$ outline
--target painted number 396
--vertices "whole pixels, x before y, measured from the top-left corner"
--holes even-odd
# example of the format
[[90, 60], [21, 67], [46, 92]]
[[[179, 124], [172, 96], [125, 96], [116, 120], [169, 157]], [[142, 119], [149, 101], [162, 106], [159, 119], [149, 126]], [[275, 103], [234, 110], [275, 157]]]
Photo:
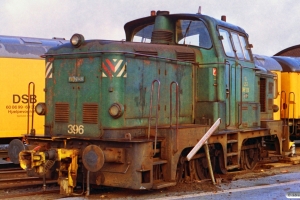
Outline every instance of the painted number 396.
[[68, 125], [68, 133], [71, 134], [83, 134], [84, 132], [84, 126], [82, 125]]

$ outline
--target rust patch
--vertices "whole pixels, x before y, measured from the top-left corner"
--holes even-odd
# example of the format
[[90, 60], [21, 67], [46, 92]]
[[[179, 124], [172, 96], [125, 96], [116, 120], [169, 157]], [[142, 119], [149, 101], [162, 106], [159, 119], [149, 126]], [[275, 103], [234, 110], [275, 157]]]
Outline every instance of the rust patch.
[[52, 57], [50, 58], [48, 58], [49, 63], [50, 62], [53, 62], [54, 60], [54, 58]]
[[150, 65], [151, 62], [148, 60], [143, 60], [143, 61], [145, 65]]
[[83, 59], [77, 59], [76, 62], [76, 67], [80, 67], [83, 63]]
[[94, 57], [89, 57], [89, 61], [92, 62], [94, 61]]

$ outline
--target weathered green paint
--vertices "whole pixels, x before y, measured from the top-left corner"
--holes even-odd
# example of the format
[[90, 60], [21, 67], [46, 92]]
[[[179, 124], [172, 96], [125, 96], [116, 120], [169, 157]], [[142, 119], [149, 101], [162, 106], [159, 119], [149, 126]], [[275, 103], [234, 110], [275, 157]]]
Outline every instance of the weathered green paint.
[[[260, 126], [260, 115], [259, 82], [262, 78], [266, 78], [266, 86], [270, 85], [265, 98], [272, 98], [270, 91], [273, 76], [255, 72], [252, 59], [246, 60], [226, 56], [218, 30], [220, 27], [240, 33], [247, 39], [247, 34], [243, 29], [225, 22], [206, 16], [198, 14], [180, 14], [152, 16], [130, 22], [125, 27], [127, 41], [115, 41], [95, 40], [85, 41], [80, 47], [74, 47], [68, 44], [52, 49], [46, 54], [47, 62], [53, 62], [53, 78], [46, 79], [46, 101], [47, 105], [46, 124], [46, 133], [53, 136], [47, 145], [51, 148], [78, 148], [81, 152], [90, 144], [97, 145], [109, 155], [114, 158], [118, 155], [118, 149], [122, 156], [122, 163], [106, 159], [102, 168], [91, 176], [91, 184], [101, 182], [97, 184], [137, 189], [148, 189], [161, 187], [155, 183], [158, 176], [161, 182], [170, 181], [169, 185], [176, 185], [175, 181], [179, 157], [183, 158], [188, 152], [203, 136], [213, 122], [220, 117], [222, 122], [217, 131], [208, 140], [214, 159], [224, 160], [224, 168], [228, 169], [241, 168], [240, 163], [242, 148], [256, 150], [255, 144], [260, 142], [262, 136], [272, 136], [280, 135], [281, 131], [276, 132]], [[189, 44], [177, 45], [178, 38], [188, 32], [188, 28], [177, 33], [178, 27], [176, 23], [180, 19], [184, 26], [191, 20], [202, 20], [201, 30], [206, 27], [209, 37], [203, 36], [210, 46], [193, 46]], [[155, 38], [149, 43], [131, 42], [135, 35], [145, 26], [151, 30], [154, 26]], [[176, 121], [176, 101], [175, 84], [172, 85], [172, 99], [170, 99], [170, 85], [173, 81], [178, 83], [179, 110], [178, 127], [174, 125]], [[114, 104], [121, 105], [123, 113], [118, 117], [112, 117], [109, 113], [109, 107]], [[153, 102], [152, 107], [151, 128], [147, 129], [150, 112], [151, 91]], [[44, 146], [44, 141], [37, 138], [29, 138], [30, 142], [40, 143]], [[158, 110], [158, 130], [154, 129], [156, 110]], [[267, 103], [267, 117], [272, 114], [270, 110], [272, 103]], [[255, 138], [245, 146], [243, 142], [250, 138]], [[200, 41], [201, 37], [206, 34], [198, 34], [196, 40]], [[273, 128], [281, 123], [274, 122]], [[202, 156], [203, 148], [197, 156]], [[115, 148], [111, 153], [108, 148]], [[161, 98], [158, 103], [158, 93]], [[55, 138], [61, 136], [64, 140]], [[151, 38], [152, 32], [147, 34]], [[173, 108], [169, 108], [172, 101]], [[229, 157], [227, 153], [232, 153]]]

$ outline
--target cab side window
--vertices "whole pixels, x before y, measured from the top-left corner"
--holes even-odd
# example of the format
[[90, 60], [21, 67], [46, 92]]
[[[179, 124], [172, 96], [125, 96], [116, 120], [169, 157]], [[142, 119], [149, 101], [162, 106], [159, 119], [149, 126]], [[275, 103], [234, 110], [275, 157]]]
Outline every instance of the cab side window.
[[219, 29], [219, 32], [222, 38], [222, 44], [226, 55], [230, 57], [234, 57], [235, 55], [230, 39], [230, 34], [229, 32], [225, 30]]
[[139, 30], [139, 31], [135, 33], [133, 38], [132, 40], [133, 42], [150, 43], [151, 41], [151, 37], [153, 30], [154, 25], [152, 24], [145, 26]]
[[219, 32], [223, 47], [225, 54], [229, 57], [235, 57], [239, 59], [240, 60], [251, 60], [250, 55], [249, 49], [247, 46], [247, 38], [244, 36], [236, 32], [230, 30], [220, 29], [219, 28]]

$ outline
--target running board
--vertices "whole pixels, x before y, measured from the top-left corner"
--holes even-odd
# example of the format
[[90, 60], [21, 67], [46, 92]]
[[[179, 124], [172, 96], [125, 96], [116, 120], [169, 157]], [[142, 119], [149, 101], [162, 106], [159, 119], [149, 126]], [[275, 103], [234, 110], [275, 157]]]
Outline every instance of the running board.
[[159, 189], [167, 187], [174, 186], [178, 183], [174, 182], [169, 182], [159, 181], [161, 182], [154, 183], [152, 188], [155, 189]]
[[153, 161], [153, 165], [159, 165], [168, 163], [168, 161], [166, 160], [158, 159]]
[[228, 165], [226, 168], [227, 170], [238, 169], [239, 167], [239, 165]]

